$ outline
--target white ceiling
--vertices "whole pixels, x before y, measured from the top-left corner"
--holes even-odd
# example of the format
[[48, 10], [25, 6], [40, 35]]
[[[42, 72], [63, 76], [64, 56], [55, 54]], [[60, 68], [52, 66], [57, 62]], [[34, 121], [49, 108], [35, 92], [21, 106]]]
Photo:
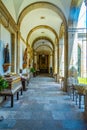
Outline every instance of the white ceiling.
[[52, 51], [53, 49], [53, 45], [47, 40], [38, 40], [34, 45], [33, 49], [34, 47], [35, 51], [38, 47], [39, 49], [39, 46], [43, 46], [48, 45]]
[[[21, 33], [24, 39], [26, 39], [28, 34], [30, 31], [31, 30], [36, 27], [40, 25], [48, 26], [52, 28], [56, 31], [57, 35], [59, 32], [60, 26], [62, 22], [61, 18], [57, 16], [59, 15], [57, 14], [53, 11], [49, 9], [41, 8], [37, 9], [36, 9], [27, 14], [23, 19], [21, 23], [20, 30], [21, 28]], [[51, 38], [54, 39], [54, 37], [48, 32], [48, 29], [44, 29], [44, 35], [47, 35], [48, 37], [49, 33], [51, 37], [52, 36]], [[43, 32], [43, 27], [41, 31], [41, 29], [38, 29], [37, 35], [41, 35], [40, 32]], [[43, 19], [41, 19], [41, 17], [46, 17]]]
[[71, 4], [71, 0], [1, 0], [4, 4], [10, 13], [13, 17], [16, 22], [22, 10], [28, 6], [29, 5], [36, 2], [42, 2], [40, 1], [44, 2], [48, 2], [54, 4], [54, 5], [59, 7], [62, 11], [67, 19], [68, 19], [70, 6]]
[[51, 55], [52, 51], [49, 47], [49, 46], [42, 45], [44, 46], [39, 46], [36, 50], [37, 53], [42, 54], [46, 54]]
[[[32, 10], [28, 13], [27, 14], [23, 19], [21, 23], [21, 28], [20, 26], [22, 36], [26, 41], [27, 35], [31, 29], [37, 26], [42, 25], [47, 25], [53, 28], [57, 33], [58, 35], [59, 30], [62, 20], [58, 14], [56, 13], [55, 12], [53, 9], [49, 9], [41, 7], [41, 9], [39, 6], [39, 8]], [[66, 2], [63, 1], [65, 0], [39, 0], [41, 1], [37, 0], [2, 0], [2, 1], [15, 21], [16, 23], [20, 14], [23, 10], [23, 9], [32, 4], [38, 2], [48, 2], [54, 5], [59, 7], [64, 14], [67, 20], [68, 20], [69, 12], [71, 1], [72, 0], [66, 0]], [[40, 19], [41, 16], [43, 16], [46, 18], [44, 19]]]
[[50, 37], [51, 40], [54, 44], [55, 40], [55, 34], [48, 29], [46, 27], [45, 29], [43, 25], [41, 28], [37, 29], [32, 33], [31, 34], [29, 39], [28, 37], [28, 43], [30, 43], [30, 44], [34, 42], [34, 39], [37, 39], [39, 36], [44, 37]]
[[[16, 23], [18, 22], [19, 16], [21, 16], [22, 12], [27, 8], [30, 10], [22, 17], [20, 24], [20, 29], [21, 35], [26, 42], [28, 42], [28, 44], [32, 45], [32, 44], [35, 39], [43, 36], [44, 37], [48, 37], [55, 45], [55, 42], [57, 38], [58, 35], [59, 37], [59, 32], [61, 24], [63, 21], [62, 17], [60, 15], [60, 11], [65, 18], [68, 23], [70, 12], [71, 2], [81, 1], [83, 0], [1, 0], [6, 7], [9, 12], [13, 18]], [[35, 7], [34, 3], [40, 3], [40, 5], [36, 7]], [[47, 7], [46, 5], [47, 3]], [[48, 5], [49, 3], [49, 7]]]

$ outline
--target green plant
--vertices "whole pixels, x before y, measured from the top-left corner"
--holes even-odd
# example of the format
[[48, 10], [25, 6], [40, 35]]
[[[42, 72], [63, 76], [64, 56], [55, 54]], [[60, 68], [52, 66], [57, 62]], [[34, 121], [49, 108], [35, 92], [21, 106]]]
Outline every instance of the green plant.
[[30, 72], [34, 73], [35, 71], [36, 70], [32, 67], [31, 69], [30, 67]]
[[0, 78], [0, 91], [7, 88], [9, 86], [8, 81], [6, 81], [1, 75]]

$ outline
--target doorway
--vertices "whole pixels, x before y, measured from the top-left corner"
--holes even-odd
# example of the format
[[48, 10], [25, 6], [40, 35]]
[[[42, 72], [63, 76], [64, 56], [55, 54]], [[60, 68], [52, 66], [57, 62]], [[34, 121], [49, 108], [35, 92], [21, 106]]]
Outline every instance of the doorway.
[[49, 56], [44, 54], [40, 55], [39, 56], [39, 67], [40, 73], [48, 73], [48, 60]]

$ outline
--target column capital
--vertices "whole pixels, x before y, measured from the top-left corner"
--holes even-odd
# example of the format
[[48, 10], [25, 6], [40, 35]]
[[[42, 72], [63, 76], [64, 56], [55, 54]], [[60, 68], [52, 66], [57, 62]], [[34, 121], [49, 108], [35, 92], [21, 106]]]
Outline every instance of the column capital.
[[84, 0], [85, 5], [87, 8], [87, 0]]

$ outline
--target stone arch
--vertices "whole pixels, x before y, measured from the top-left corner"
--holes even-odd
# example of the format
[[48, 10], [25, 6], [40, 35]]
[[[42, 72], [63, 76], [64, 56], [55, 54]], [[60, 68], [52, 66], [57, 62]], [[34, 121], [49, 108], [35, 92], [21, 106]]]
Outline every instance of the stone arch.
[[36, 2], [34, 3], [33, 3], [29, 5], [25, 8], [23, 10], [20, 14], [18, 18], [17, 24], [20, 26], [20, 24], [24, 16], [31, 11], [37, 8], [42, 8], [40, 7], [44, 8], [47, 8], [52, 10], [58, 14], [61, 18], [62, 19], [65, 26], [66, 28], [67, 26], [67, 22], [65, 16], [62, 11], [59, 7], [49, 2]]
[[[46, 47], [50, 48], [51, 52], [52, 50], [52, 48], [50, 46], [46, 45], [44, 46], [48, 46]], [[40, 45], [35, 49], [37, 49], [42, 46], [44, 45]]]
[[42, 37], [38, 37], [33, 41], [32, 45], [32, 49], [36, 41], [43, 39], [48, 40], [51, 44], [53, 48], [54, 51], [54, 45], [51, 39], [47, 37], [41, 36]]
[[52, 28], [48, 26], [44, 25], [40, 25], [38, 26], [37, 26], [34, 28], [28, 33], [27, 40], [26, 40], [28, 44], [28, 40], [30, 36], [32, 33], [33, 32], [38, 29], [43, 28], [45, 28], [51, 31], [52, 33], [53, 31], [53, 33], [56, 37], [58, 43], [58, 36], [55, 30]]

